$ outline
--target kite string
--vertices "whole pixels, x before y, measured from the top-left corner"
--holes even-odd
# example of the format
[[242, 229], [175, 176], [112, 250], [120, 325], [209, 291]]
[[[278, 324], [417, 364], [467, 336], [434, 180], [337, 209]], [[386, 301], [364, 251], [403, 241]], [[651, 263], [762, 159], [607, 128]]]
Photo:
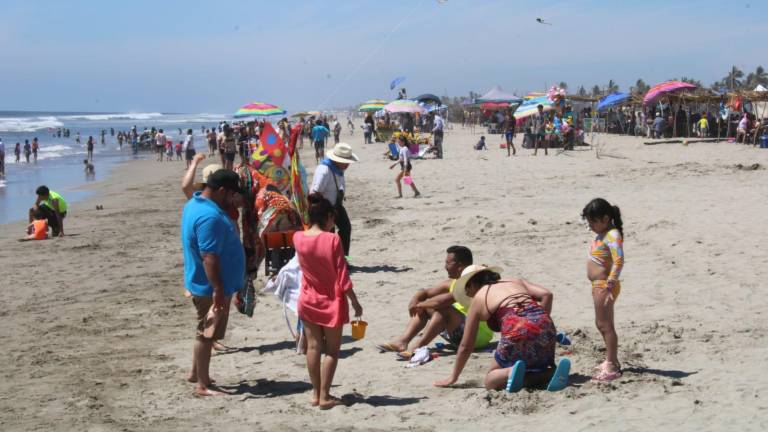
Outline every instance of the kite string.
[[324, 108], [331, 98], [335, 96], [341, 88], [344, 85], [355, 75], [357, 74], [359, 70], [371, 60], [391, 37], [414, 13], [425, 0], [420, 0], [408, 14], [394, 26], [390, 30], [381, 40], [377, 46], [354, 68], [352, 70], [346, 77], [325, 99], [319, 106], [320, 109]]

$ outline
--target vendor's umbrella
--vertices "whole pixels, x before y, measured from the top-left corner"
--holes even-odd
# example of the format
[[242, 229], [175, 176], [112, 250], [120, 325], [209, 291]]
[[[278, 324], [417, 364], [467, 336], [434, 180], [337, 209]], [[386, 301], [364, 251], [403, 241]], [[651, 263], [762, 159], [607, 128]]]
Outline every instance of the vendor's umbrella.
[[525, 102], [516, 109], [514, 113], [515, 118], [518, 122], [522, 119], [526, 118], [538, 112], [538, 105], [542, 105], [545, 112], [550, 111], [554, 109], [554, 103], [548, 99], [547, 95], [530, 99]]
[[630, 99], [630, 94], [627, 93], [618, 92], [612, 93], [600, 99], [597, 106], [597, 111], [602, 111], [613, 107], [619, 105]]
[[425, 108], [424, 108], [417, 102], [413, 100], [401, 99], [403, 100], [396, 100], [384, 106], [384, 111], [391, 113], [418, 113], [422, 114], [426, 112]]
[[384, 108], [387, 103], [387, 101], [380, 99], [373, 99], [367, 101], [358, 108], [359, 112], [373, 112], [378, 111]]
[[280, 115], [284, 115], [286, 111], [275, 105], [258, 102], [254, 102], [246, 105], [242, 107], [235, 113], [234, 117], [238, 118], [249, 117], [254, 117]]
[[673, 93], [685, 90], [691, 90], [697, 88], [696, 85], [679, 81], [667, 81], [653, 86], [646, 94], [643, 100], [643, 104], [646, 105], [654, 103], [665, 94]]
[[433, 94], [424, 94], [417, 96], [415, 99], [416, 101], [425, 103], [430, 104], [442, 104], [441, 99], [437, 96]]
[[292, 115], [290, 117], [294, 118], [303, 117], [308, 117], [312, 115], [308, 112], [300, 112]]

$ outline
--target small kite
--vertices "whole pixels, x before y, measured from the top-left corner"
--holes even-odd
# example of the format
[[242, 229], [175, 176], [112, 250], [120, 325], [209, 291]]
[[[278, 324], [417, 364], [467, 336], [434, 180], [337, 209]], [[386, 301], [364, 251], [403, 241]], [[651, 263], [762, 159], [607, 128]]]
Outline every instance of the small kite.
[[541, 24], [546, 25], [553, 25], [550, 23], [545, 21], [544, 19], [540, 18], [536, 18], [536, 21]]

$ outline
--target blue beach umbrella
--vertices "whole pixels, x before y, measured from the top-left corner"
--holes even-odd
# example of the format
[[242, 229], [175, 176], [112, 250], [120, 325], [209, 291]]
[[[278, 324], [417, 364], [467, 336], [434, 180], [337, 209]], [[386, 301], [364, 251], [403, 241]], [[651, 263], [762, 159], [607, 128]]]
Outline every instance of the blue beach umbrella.
[[390, 86], [390, 90], [392, 90], [396, 88], [399, 85], [406, 80], [406, 77], [404, 76], [398, 76], [391, 81]]
[[610, 108], [621, 104], [626, 101], [630, 98], [630, 94], [619, 92], [615, 92], [617, 93], [612, 93], [600, 99], [597, 106], [598, 111], [603, 111]]

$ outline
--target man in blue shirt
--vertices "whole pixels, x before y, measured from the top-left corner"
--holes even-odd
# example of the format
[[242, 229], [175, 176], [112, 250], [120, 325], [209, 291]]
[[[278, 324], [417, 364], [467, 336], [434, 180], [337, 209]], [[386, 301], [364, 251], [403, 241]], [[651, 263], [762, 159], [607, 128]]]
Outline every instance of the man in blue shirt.
[[316, 157], [316, 164], [324, 157], [324, 153], [325, 139], [330, 135], [330, 130], [323, 125], [321, 120], [317, 120], [316, 125], [312, 128], [311, 133], [311, 137], [314, 145]]
[[245, 276], [245, 260], [243, 247], [234, 224], [223, 209], [233, 206], [237, 195], [242, 193], [239, 176], [231, 170], [218, 170], [210, 175], [203, 190], [195, 193], [185, 206], [182, 215], [181, 232], [184, 262], [184, 279], [186, 288], [191, 294], [197, 313], [198, 322], [192, 369], [188, 380], [196, 384], [196, 394], [200, 396], [211, 396], [224, 394], [210, 388], [212, 380], [209, 375], [209, 366], [213, 341], [224, 338], [232, 295], [243, 287]]

